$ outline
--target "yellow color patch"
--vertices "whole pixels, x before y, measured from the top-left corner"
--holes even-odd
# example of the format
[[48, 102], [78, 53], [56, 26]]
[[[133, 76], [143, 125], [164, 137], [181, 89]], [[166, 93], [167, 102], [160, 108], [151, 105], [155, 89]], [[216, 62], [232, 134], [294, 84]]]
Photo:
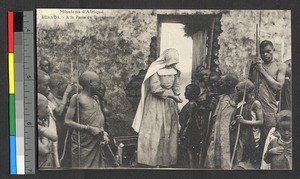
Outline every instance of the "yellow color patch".
[[15, 75], [14, 62], [14, 53], [9, 53], [8, 56], [9, 76], [9, 94], [14, 94], [15, 92], [15, 77], [14, 73]]

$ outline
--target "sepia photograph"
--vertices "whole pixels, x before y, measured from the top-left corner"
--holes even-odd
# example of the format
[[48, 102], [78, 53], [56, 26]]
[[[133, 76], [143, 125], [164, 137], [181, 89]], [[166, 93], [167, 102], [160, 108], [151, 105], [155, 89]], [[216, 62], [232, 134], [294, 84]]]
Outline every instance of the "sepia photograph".
[[255, 10], [147, 9], [52, 9], [36, 9], [37, 105], [37, 132], [38, 170], [73, 169], [139, 169], [226, 170], [292, 170], [292, 75], [291, 10]]

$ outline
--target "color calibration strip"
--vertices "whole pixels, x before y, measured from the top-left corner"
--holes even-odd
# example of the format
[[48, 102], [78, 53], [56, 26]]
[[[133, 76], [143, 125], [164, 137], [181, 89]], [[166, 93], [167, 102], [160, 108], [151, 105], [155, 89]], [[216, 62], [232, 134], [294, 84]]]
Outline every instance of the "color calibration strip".
[[34, 56], [34, 40], [33, 17], [33, 12], [29, 11], [23, 12], [8, 12], [8, 48], [9, 52], [8, 56], [9, 76], [9, 104], [10, 148], [10, 174], [15, 175], [30, 174], [34, 174], [36, 166], [35, 131], [35, 113], [34, 109], [35, 105], [34, 94], [35, 94]]
[[14, 12], [8, 12], [8, 56], [9, 84], [9, 124], [10, 144], [10, 174], [17, 174], [16, 157], [16, 135], [15, 124], [16, 120], [15, 115], [15, 79], [14, 72], [15, 74], [14, 61]]

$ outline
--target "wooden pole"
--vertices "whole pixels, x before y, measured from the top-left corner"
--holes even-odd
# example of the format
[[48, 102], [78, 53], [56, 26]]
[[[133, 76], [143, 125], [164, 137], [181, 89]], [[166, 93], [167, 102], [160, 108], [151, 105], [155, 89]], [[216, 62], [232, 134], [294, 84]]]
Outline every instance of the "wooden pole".
[[[233, 152], [230, 163], [230, 169], [232, 169], [234, 160], [237, 147], [238, 141], [239, 141], [240, 133], [240, 123], [238, 123], [237, 137], [236, 138]], [[243, 108], [245, 100], [247, 85], [247, 84], [246, 82], [243, 94], [242, 102], [240, 111], [239, 115], [242, 115]]]
[[[76, 60], [77, 72], [77, 87], [76, 91], [77, 97], [77, 120], [78, 124], [80, 124], [79, 107], [79, 90], [78, 92], [79, 86], [79, 61], [78, 63], [79, 59], [78, 60], [79, 52], [79, 48], [77, 43], [77, 56]], [[79, 157], [78, 155], [79, 169], [81, 166], [81, 139], [80, 141], [81, 135], [80, 130], [78, 130], [78, 153]]]
[[212, 54], [213, 42], [214, 34], [215, 22], [215, 18], [213, 18], [212, 21], [211, 26], [211, 30], [210, 37], [209, 46], [207, 54], [206, 63], [206, 69], [209, 69], [210, 71], [211, 66]]
[[[63, 151], [62, 155], [60, 159], [60, 162], [62, 162], [63, 158], [64, 158], [66, 149], [66, 145], [69, 134], [69, 128], [68, 126], [67, 131], [64, 141]], [[74, 82], [73, 75], [73, 65], [72, 58], [70, 58], [71, 68], [71, 85], [73, 85], [73, 80]]]
[[207, 146], [206, 147], [208, 137], [209, 137], [210, 121], [211, 121], [212, 111], [210, 111], [208, 119], [207, 128], [207, 129], [204, 140], [201, 147], [199, 158], [199, 167], [203, 167], [204, 163], [204, 157]]

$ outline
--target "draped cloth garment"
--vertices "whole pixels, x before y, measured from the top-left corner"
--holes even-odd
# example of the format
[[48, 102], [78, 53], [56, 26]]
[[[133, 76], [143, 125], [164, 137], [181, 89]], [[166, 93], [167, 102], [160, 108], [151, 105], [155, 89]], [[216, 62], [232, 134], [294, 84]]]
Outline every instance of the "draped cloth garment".
[[[101, 151], [100, 140], [98, 136], [95, 136], [90, 133], [86, 131], [80, 131], [80, 152], [79, 154], [78, 134], [79, 134], [77, 130], [73, 130], [71, 138], [72, 147], [71, 145], [72, 161], [72, 167], [75, 168], [100, 168], [101, 166]], [[90, 109], [84, 114], [85, 118], [82, 118], [82, 111], [80, 111], [80, 124], [87, 125], [100, 128], [103, 128], [104, 122], [104, 117], [100, 106], [98, 102], [95, 100], [93, 105], [93, 109]]]
[[230, 151], [230, 123], [236, 111], [235, 102], [231, 100], [231, 98], [227, 95], [221, 95], [217, 106], [214, 114], [212, 120], [214, 120], [214, 125], [212, 129], [210, 140], [210, 144], [207, 150], [207, 154], [204, 165], [205, 168], [218, 169], [230, 169], [230, 162], [231, 156]]
[[177, 163], [177, 143], [178, 125], [179, 115], [178, 117], [179, 110], [176, 102], [167, 96], [172, 95], [179, 95], [179, 84], [178, 80], [180, 72], [174, 68], [165, 68], [166, 66], [178, 63], [178, 52], [174, 49], [168, 49], [154, 62], [150, 65], [142, 85], [141, 92], [141, 98], [132, 126], [134, 130], [139, 133], [138, 140], [138, 145], [137, 156], [138, 163], [154, 166], [160, 165], [163, 166], [169, 166]]

